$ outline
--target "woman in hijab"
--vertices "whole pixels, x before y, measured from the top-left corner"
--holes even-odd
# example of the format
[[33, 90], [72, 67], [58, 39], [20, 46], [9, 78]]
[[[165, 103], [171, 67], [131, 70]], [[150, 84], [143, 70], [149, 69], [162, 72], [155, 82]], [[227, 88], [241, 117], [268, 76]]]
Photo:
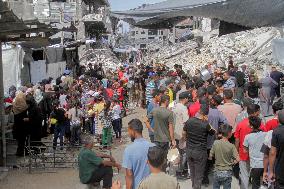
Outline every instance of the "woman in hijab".
[[[30, 95], [27, 95], [27, 103], [29, 107], [28, 108], [29, 126], [30, 136], [30, 140], [33, 141], [37, 141], [37, 142], [41, 141], [42, 131], [42, 125], [43, 119], [42, 110], [40, 107], [41, 102], [43, 97], [41, 95], [41, 91], [36, 91], [40, 89], [37, 89], [35, 92], [34, 96]], [[39, 143], [34, 143], [31, 145], [36, 145]]]
[[9, 89], [9, 95], [13, 100], [15, 98], [16, 92], [17, 91], [15, 86], [13, 84]]
[[39, 103], [43, 100], [43, 96], [42, 93], [40, 89], [36, 89], [34, 93], [34, 99], [38, 105], [39, 104], [41, 104]]
[[20, 92], [17, 92], [13, 105], [14, 120], [14, 124], [13, 133], [14, 137], [17, 141], [18, 142], [18, 146], [16, 155], [19, 156], [23, 156], [24, 154], [24, 149], [26, 140], [28, 133], [28, 129], [27, 127], [29, 119], [28, 116], [27, 112], [28, 106], [26, 102], [26, 96], [22, 91], [18, 91]]
[[259, 82], [261, 85], [260, 93], [259, 95], [260, 99], [260, 103], [262, 114], [265, 117], [272, 115], [273, 115], [273, 113], [271, 101], [271, 88], [274, 81], [273, 80], [270, 76], [268, 72], [264, 72], [263, 78], [259, 80]]

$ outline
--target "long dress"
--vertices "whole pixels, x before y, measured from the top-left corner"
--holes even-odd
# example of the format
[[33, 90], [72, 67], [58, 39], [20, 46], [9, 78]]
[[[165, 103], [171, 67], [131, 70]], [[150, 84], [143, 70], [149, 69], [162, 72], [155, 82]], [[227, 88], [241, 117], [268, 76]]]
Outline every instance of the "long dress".
[[28, 126], [27, 122], [24, 121], [24, 118], [27, 118], [27, 110], [25, 110], [22, 112], [14, 115], [14, 121], [13, 134], [15, 139], [17, 140], [18, 144], [17, 151], [17, 155], [22, 156], [24, 155], [24, 151], [27, 138], [28, 134]]
[[270, 77], [267, 77], [260, 79], [261, 86], [260, 95], [260, 101], [261, 111], [264, 117], [268, 116], [273, 115], [273, 113], [271, 101], [271, 89], [272, 79]]

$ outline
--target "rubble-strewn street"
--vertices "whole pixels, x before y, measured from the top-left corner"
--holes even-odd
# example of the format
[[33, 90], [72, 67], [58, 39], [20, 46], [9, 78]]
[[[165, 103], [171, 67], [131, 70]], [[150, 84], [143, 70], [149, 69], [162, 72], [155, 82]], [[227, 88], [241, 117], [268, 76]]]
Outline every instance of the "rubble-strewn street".
[[284, 0], [95, 0], [0, 0], [0, 189], [190, 189], [260, 189], [284, 189]]
[[[16, 170], [11, 170], [4, 180], [1, 181], [1, 188], [10, 189], [19, 189], [17, 188], [26, 189], [37, 189], [39, 188], [44, 189], [48, 189], [52, 188], [57, 189], [87, 189], [86, 185], [81, 184], [78, 175], [78, 169], [63, 169], [53, 170], [51, 169], [49, 173], [44, 171], [42, 172], [35, 172], [31, 174], [28, 174], [28, 170], [24, 168], [19, 169], [21, 170], [14, 169]], [[127, 123], [132, 119], [135, 118], [143, 119], [143, 114], [145, 114], [145, 110], [138, 108], [133, 111], [133, 114], [132, 114], [123, 119], [123, 127], [124, 132], [123, 136], [125, 143], [116, 147], [112, 152], [114, 157], [120, 162], [122, 161], [123, 153], [125, 147], [131, 142], [127, 135], [126, 130]], [[124, 171], [119, 172], [115, 171], [114, 179], [122, 180], [124, 187], [121, 189], [125, 189], [124, 175]], [[180, 181], [181, 189], [187, 189], [190, 184], [191, 184], [190, 179], [186, 181]], [[236, 180], [233, 181], [232, 189], [239, 189], [239, 187]], [[143, 135], [148, 139], [148, 132], [145, 128]], [[210, 186], [205, 189], [212, 187]]]

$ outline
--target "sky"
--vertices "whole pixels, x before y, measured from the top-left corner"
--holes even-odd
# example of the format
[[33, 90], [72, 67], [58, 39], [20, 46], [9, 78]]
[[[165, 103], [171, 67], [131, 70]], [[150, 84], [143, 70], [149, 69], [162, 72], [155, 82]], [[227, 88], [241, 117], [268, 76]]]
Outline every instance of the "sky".
[[166, 0], [109, 0], [109, 3], [110, 1], [112, 11], [120, 11], [127, 10], [131, 9], [136, 8], [141, 5], [144, 4], [151, 4], [164, 1]]

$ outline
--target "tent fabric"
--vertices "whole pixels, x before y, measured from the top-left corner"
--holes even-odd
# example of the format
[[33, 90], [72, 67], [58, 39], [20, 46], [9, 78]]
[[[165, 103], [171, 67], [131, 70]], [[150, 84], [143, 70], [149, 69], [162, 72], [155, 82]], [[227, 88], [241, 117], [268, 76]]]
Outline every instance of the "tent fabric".
[[64, 59], [63, 57], [63, 53], [64, 49], [60, 47], [58, 48], [51, 47], [47, 47], [46, 50], [46, 52], [48, 63], [53, 63], [60, 62]]
[[283, 66], [284, 66], [284, 39], [274, 39], [272, 42], [272, 54], [273, 60]]
[[49, 78], [50, 77], [55, 79], [56, 78], [60, 77], [64, 72], [66, 68], [66, 62], [64, 61], [61, 62], [48, 64], [47, 65], [47, 71], [46, 69], [47, 77], [45, 78]]
[[4, 87], [4, 92], [7, 93], [9, 89], [9, 87], [13, 85], [17, 87], [20, 87], [21, 85], [21, 70], [23, 66], [23, 61], [25, 53], [22, 48], [17, 46], [18, 47], [15, 47], [3, 49], [2, 55], [3, 67], [3, 77], [4, 83], [3, 81]]
[[210, 18], [215, 18], [225, 22], [236, 24], [241, 26], [252, 27], [274, 26], [278, 26], [284, 23], [284, 1], [282, 0], [208, 0], [168, 0], [163, 2], [146, 6], [145, 7], [131, 10], [118, 12], [113, 12], [113, 16], [131, 22], [136, 26], [141, 27], [150, 27], [158, 24], [161, 22], [166, 22], [173, 18], [182, 17], [194, 16]]
[[44, 79], [46, 79], [50, 77], [53, 78], [57, 78], [63, 75], [63, 74], [66, 69], [66, 63], [65, 61], [54, 63], [50, 63], [48, 64], [47, 65], [45, 60], [41, 60], [37, 61], [31, 62], [30, 66], [31, 74], [31, 81], [34, 85], [35, 84], [42, 81]]
[[30, 63], [31, 82], [31, 83], [35, 84], [42, 81], [42, 80], [47, 78], [46, 71], [46, 61], [44, 60], [40, 60], [38, 61], [34, 61]]

